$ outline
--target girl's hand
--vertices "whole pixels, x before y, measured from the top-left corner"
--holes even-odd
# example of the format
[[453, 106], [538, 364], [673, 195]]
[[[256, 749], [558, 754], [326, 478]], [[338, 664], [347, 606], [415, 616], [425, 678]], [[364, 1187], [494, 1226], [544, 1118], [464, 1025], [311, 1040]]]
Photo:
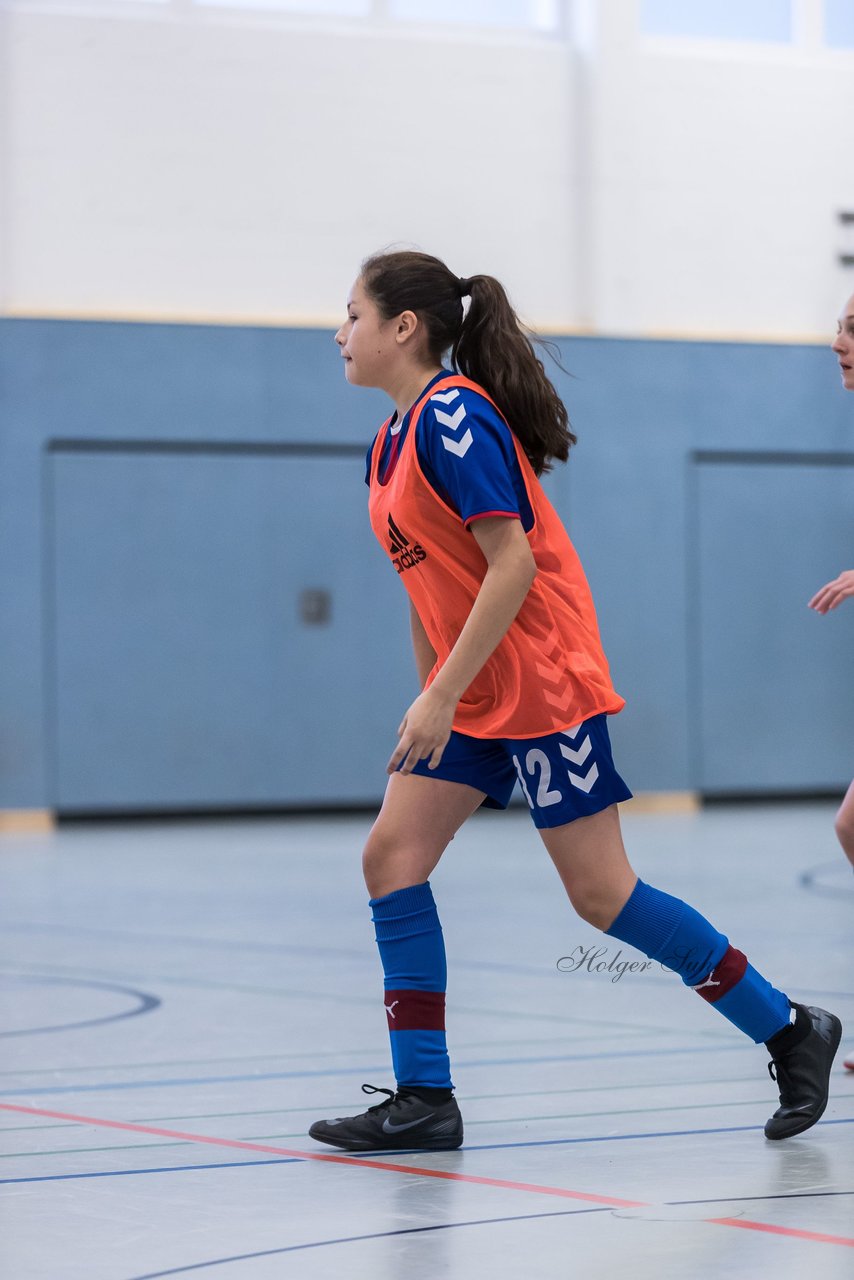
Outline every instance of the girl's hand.
[[400, 767], [400, 773], [409, 774], [417, 761], [429, 757], [428, 768], [437, 768], [450, 735], [457, 701], [431, 686], [417, 697], [408, 709], [398, 730], [399, 742], [387, 765], [387, 773], [392, 774]]
[[854, 595], [854, 570], [842, 571], [838, 578], [824, 586], [809, 602], [809, 607], [821, 614], [825, 614], [839, 605], [843, 600]]

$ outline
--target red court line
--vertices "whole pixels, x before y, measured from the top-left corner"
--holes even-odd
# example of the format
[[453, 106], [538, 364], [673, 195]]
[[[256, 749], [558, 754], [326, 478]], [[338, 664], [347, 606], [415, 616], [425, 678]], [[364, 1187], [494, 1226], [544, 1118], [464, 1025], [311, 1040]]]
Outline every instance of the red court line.
[[706, 1219], [709, 1223], [736, 1227], [804, 1239], [816, 1242], [834, 1244], [849, 1247], [854, 1247], [854, 1239], [816, 1232], [741, 1219], [724, 1217]]
[[644, 1202], [633, 1201], [563, 1189], [428, 1168], [407, 1166], [388, 1162], [351, 1156], [284, 1148], [274, 1145], [188, 1133], [141, 1124], [90, 1117], [50, 1110], [10, 1104], [0, 1104], [0, 1109], [103, 1127], [148, 1134], [190, 1142], [280, 1155], [306, 1160], [347, 1165], [505, 1188], [525, 1191], [593, 1202], [597, 1204], [623, 1208], [643, 1207]]
[[[0, 1103], [0, 1110], [63, 1120], [93, 1126], [154, 1135], [198, 1144], [276, 1154], [302, 1160], [341, 1164], [472, 1184], [489, 1186], [590, 1202], [605, 1206], [624, 1208], [652, 1207], [647, 1203], [554, 1187], [450, 1171], [402, 1165], [380, 1160], [293, 1149], [247, 1141], [184, 1132], [130, 1122], [118, 1121], [14, 1104]], [[742, 1219], [722, 1217], [705, 1219], [708, 1223], [737, 1227], [805, 1240], [854, 1247], [854, 1239]]]

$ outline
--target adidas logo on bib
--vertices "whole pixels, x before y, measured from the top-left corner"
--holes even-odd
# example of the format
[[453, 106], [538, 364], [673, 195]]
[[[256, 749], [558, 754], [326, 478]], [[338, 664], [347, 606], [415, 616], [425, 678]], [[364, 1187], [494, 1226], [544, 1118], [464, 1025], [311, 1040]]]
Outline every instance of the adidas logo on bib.
[[406, 569], [414, 567], [420, 562], [426, 559], [427, 554], [420, 543], [412, 543], [399, 528], [389, 513], [388, 519], [389, 533], [389, 542], [393, 563], [398, 573], [402, 574]]

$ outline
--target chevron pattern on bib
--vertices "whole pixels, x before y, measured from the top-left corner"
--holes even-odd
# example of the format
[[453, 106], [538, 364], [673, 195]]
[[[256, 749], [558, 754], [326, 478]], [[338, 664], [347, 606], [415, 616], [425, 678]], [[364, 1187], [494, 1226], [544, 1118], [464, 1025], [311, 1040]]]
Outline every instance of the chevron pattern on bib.
[[569, 681], [569, 677], [564, 667], [557, 664], [563, 652], [557, 630], [553, 629], [542, 642], [541, 653], [544, 660], [535, 664], [537, 672], [548, 687], [543, 687], [543, 698], [555, 711], [552, 718], [558, 722], [557, 712], [565, 714], [569, 712], [574, 700], [574, 694]]

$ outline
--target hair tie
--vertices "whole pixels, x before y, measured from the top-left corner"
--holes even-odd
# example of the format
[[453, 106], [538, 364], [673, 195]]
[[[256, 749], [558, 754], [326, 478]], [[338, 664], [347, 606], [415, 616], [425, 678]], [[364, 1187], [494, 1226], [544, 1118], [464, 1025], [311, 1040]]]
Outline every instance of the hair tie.
[[472, 287], [472, 279], [461, 277], [457, 280], [461, 298], [463, 297], [470, 296]]

